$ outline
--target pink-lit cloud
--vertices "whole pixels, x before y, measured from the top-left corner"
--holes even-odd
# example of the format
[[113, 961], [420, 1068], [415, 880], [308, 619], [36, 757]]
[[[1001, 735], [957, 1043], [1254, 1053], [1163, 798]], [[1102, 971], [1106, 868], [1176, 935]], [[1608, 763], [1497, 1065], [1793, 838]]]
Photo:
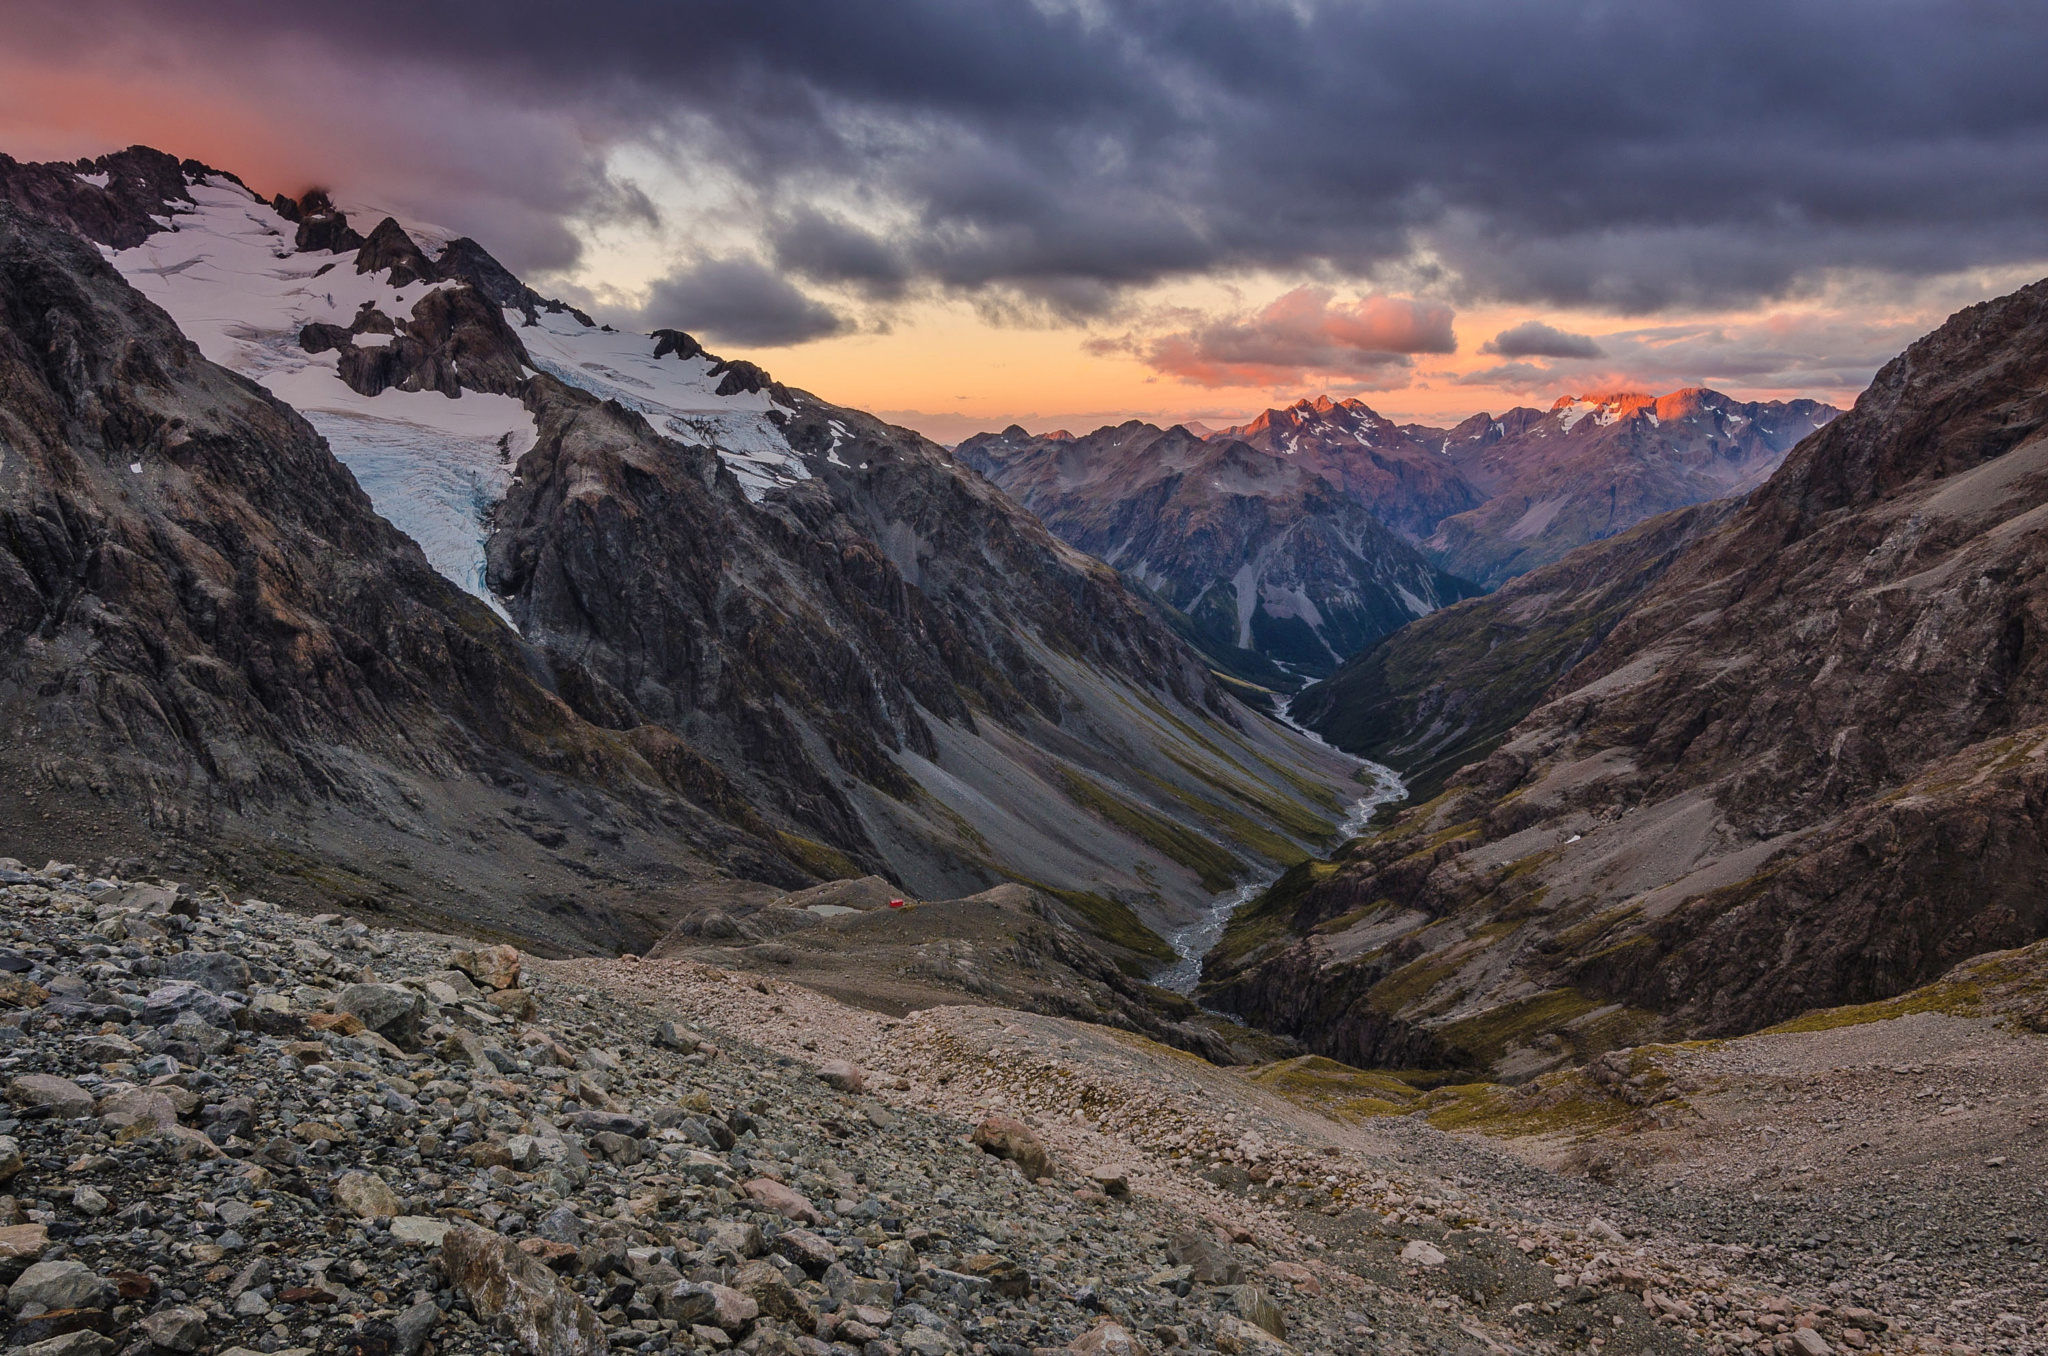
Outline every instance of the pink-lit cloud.
[[1134, 353], [1160, 373], [1206, 387], [1290, 386], [1319, 381], [1368, 382], [1411, 365], [1413, 354], [1448, 354], [1456, 351], [1453, 308], [1438, 302], [1375, 295], [1352, 300], [1337, 300], [1329, 289], [1304, 285], [1247, 314], [1205, 320], [1179, 330], [1145, 338], [1097, 341], [1097, 351]]

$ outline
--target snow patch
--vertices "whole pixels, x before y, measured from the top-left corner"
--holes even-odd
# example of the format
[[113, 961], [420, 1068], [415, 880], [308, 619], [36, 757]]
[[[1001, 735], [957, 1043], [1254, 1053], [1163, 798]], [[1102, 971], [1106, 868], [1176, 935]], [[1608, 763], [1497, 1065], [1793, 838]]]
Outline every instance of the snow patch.
[[109, 186], [111, 179], [111, 173], [104, 171], [92, 173], [78, 173], [75, 177], [82, 182], [95, 188], [104, 190]]

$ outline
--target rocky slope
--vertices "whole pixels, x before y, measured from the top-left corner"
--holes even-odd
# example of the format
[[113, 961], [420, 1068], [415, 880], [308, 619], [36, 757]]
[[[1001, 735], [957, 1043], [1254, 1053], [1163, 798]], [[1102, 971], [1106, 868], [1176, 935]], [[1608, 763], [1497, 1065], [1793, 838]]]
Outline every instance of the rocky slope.
[[[1156, 594], [1187, 618], [1193, 632], [1227, 661], [1245, 651], [1296, 672], [1321, 675], [1368, 642], [1475, 590], [1430, 565], [1324, 465], [1371, 463], [1368, 455], [1298, 459], [1229, 436], [1206, 440], [1180, 427], [1164, 430], [1135, 421], [1077, 438], [1035, 438], [1016, 427], [963, 441], [957, 454], [1074, 547], [1095, 555]], [[1375, 489], [1380, 482], [1361, 474], [1353, 477]]]
[[1414, 802], [1433, 799], [1456, 770], [1486, 757], [1565, 674], [1595, 649], [1628, 610], [1692, 542], [1730, 517], [1738, 501], [1722, 500], [1662, 515], [1612, 538], [1578, 549], [1553, 564], [1513, 579], [1486, 597], [1455, 604], [1408, 625], [1352, 657], [1334, 675], [1302, 691], [1290, 704], [1289, 716], [1339, 747], [1397, 770]]
[[[687, 334], [619, 335], [525, 289], [474, 242], [414, 234], [387, 217], [364, 237], [325, 199], [262, 201], [230, 176], [141, 149], [80, 166], [0, 165], [0, 194], [106, 246], [108, 258], [40, 219], [10, 217], [9, 347], [16, 373], [3, 407], [25, 440], [0, 468], [10, 478], [8, 710], [15, 767], [3, 821], [34, 835], [97, 834], [95, 852], [204, 858], [283, 898], [377, 898], [568, 945], [645, 946], [667, 929], [670, 888], [716, 870], [786, 886], [876, 870], [931, 898], [967, 894], [1011, 878], [1046, 886], [1099, 920], [1172, 923], [1235, 872], [1300, 855], [1342, 814], [1345, 767], [1238, 707], [1108, 571], [1067, 548], [933, 444], [706, 354]], [[127, 626], [122, 646], [91, 639]]]
[[1817, 1005], [1885, 998], [1927, 981], [1961, 958], [2041, 937], [2048, 920], [2036, 881], [2048, 844], [2041, 783], [2048, 745], [2041, 646], [2041, 510], [2048, 487], [2048, 283], [1963, 311], [1885, 367], [1850, 412], [1809, 438], [1729, 520], [1693, 544], [1486, 761], [1455, 774], [1444, 794], [1324, 865], [1296, 869], [1227, 936], [1206, 977], [1215, 1000], [1352, 1063], [1484, 1067], [1522, 1075], [1655, 1033], [1712, 1034], [1748, 1031]]
[[[738, 1349], [762, 1356], [999, 1356], [1059, 1352], [1512, 1351], [1826, 1356], [1836, 1350], [2027, 1353], [2039, 1286], [2024, 1279], [2027, 1250], [1832, 1267], [1802, 1245], [1727, 1243], [1711, 1194], [1633, 1170], [1559, 1176], [1503, 1154], [1541, 1141], [1454, 1139], [1414, 1116], [1319, 1110], [1302, 1060], [1247, 1075], [1169, 1056], [1143, 1040], [1050, 1017], [950, 1006], [894, 1019], [688, 961], [545, 961], [464, 940], [298, 916], [211, 890], [1, 863], [12, 1020], [0, 1021], [7, 1116], [0, 1128], [0, 1269], [16, 1347], [34, 1356], [369, 1351], [411, 1356], [514, 1350], [533, 1356]], [[1819, 1196], [1755, 1211], [1818, 1225]], [[1921, 1283], [1967, 1292], [1968, 1306], [1924, 1306]]]
[[1740, 402], [1708, 389], [1687, 389], [1661, 396], [1627, 394], [1560, 398], [1547, 412], [1518, 408], [1497, 419], [1481, 414], [1442, 435], [1438, 448], [1485, 497], [1483, 506], [1443, 519], [1424, 543], [1424, 550], [1445, 569], [1491, 587], [1671, 509], [1745, 493], [1766, 479], [1800, 440], [1840, 412], [1812, 400]]

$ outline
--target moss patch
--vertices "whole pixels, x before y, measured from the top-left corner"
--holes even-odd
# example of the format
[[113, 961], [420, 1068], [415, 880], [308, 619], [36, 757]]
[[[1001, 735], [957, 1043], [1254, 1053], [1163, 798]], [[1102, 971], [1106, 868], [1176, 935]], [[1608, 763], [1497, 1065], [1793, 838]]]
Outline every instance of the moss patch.
[[1100, 893], [1056, 888], [1034, 881], [1020, 881], [1058, 899], [1083, 917], [1092, 932], [1106, 941], [1147, 958], [1165, 961], [1177, 960], [1177, 954], [1165, 940], [1141, 921], [1129, 905]]
[[1215, 893], [1229, 888], [1246, 870], [1244, 863], [1194, 830], [1146, 811], [1115, 795], [1064, 766], [1058, 770], [1070, 797], [1117, 827], [1149, 844], [1170, 859], [1196, 872], [1205, 888]]
[[1445, 1026], [1437, 1033], [1447, 1044], [1462, 1052], [1474, 1066], [1491, 1066], [1511, 1046], [1526, 1045], [1536, 1037], [1598, 1009], [1603, 1004], [1573, 989], [1565, 988], [1532, 995]]
[[1763, 1035], [1817, 1032], [1889, 1020], [1918, 1013], [1933, 1012], [1963, 1017], [1982, 1016], [1985, 995], [1981, 984], [1974, 979], [1957, 982], [1939, 982], [1889, 1000], [1814, 1011], [1765, 1029]]
[[825, 881], [858, 878], [867, 874], [850, 858], [833, 848], [789, 832], [777, 831], [777, 838], [785, 856], [811, 875]]

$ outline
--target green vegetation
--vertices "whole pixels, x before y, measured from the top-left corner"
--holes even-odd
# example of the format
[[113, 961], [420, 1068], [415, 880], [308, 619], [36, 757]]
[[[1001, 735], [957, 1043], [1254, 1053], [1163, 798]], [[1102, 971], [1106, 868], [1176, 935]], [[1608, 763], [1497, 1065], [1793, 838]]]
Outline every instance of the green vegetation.
[[807, 873], [824, 881], [859, 878], [867, 873], [846, 855], [828, 846], [786, 831], [777, 831], [776, 836], [785, 855]]
[[1889, 1020], [1918, 1013], [1931, 1012], [1963, 1017], [1976, 1017], [1983, 1013], [1985, 996], [1982, 984], [1974, 979], [1959, 981], [1941, 981], [1888, 1000], [1814, 1011], [1765, 1029], [1761, 1034], [1811, 1033]]
[[1170, 962], [1178, 958], [1170, 944], [1143, 923], [1129, 905], [1100, 893], [1059, 888], [1020, 878], [1020, 882], [1056, 898], [1082, 916], [1093, 933], [1107, 942], [1143, 957]]
[[1068, 768], [1057, 769], [1072, 800], [1160, 851], [1163, 855], [1197, 873], [1206, 889], [1216, 893], [1229, 888], [1246, 870], [1245, 864], [1221, 847], [1191, 829], [1133, 805]]
[[1473, 1067], [1489, 1067], [1511, 1046], [1526, 1045], [1534, 1038], [1598, 1009], [1603, 1004], [1572, 989], [1556, 989], [1511, 1002], [1443, 1027], [1437, 1034], [1445, 1043], [1461, 1053]]

